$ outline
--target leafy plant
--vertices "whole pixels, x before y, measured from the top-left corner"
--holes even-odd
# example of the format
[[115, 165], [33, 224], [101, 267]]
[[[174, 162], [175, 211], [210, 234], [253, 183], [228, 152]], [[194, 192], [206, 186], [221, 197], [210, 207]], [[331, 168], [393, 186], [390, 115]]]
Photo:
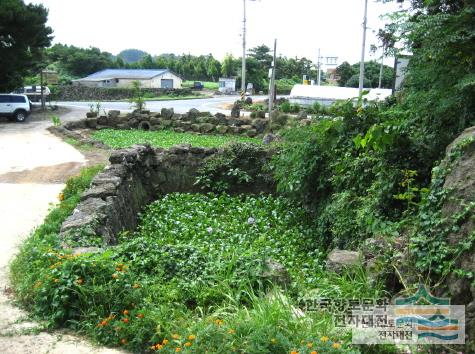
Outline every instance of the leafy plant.
[[106, 129], [97, 131], [92, 134], [93, 138], [100, 141], [113, 148], [123, 148], [138, 144], [150, 144], [153, 146], [167, 148], [179, 144], [190, 144], [194, 146], [211, 147], [219, 147], [232, 142], [245, 142], [259, 144], [260, 139], [241, 136], [225, 135], [199, 135], [188, 133], [178, 133], [171, 130], [154, 131], [134, 130], [119, 130]]
[[51, 119], [54, 126], [59, 126], [61, 125], [61, 121], [59, 117], [57, 116], [52, 116]]
[[133, 81], [132, 84], [134, 93], [132, 98], [128, 101], [133, 104], [133, 108], [139, 112], [143, 111], [146, 105], [146, 100], [139, 81]]

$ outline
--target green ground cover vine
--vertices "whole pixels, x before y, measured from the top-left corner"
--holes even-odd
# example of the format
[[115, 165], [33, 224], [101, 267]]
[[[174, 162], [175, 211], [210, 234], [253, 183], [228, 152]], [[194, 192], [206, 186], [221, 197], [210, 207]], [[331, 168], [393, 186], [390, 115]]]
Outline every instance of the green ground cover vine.
[[190, 144], [194, 146], [205, 147], [220, 147], [231, 142], [246, 142], [259, 144], [261, 139], [240, 136], [226, 135], [200, 135], [188, 133], [179, 133], [169, 130], [153, 131], [131, 130], [119, 130], [105, 129], [93, 133], [92, 137], [115, 149], [129, 147], [138, 144], [150, 144], [155, 147], [167, 148], [179, 144]]

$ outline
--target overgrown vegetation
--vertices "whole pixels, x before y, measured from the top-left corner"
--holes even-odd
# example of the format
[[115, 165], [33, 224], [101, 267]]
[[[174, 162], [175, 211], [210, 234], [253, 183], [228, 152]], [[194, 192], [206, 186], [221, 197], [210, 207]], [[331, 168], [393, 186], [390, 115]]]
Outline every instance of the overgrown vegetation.
[[[64, 252], [57, 237], [61, 221], [72, 211], [91, 176], [70, 180], [64, 194], [64, 199], [26, 243], [12, 265], [12, 282], [19, 300], [38, 317], [48, 320], [51, 326], [66, 326], [83, 331], [102, 343], [123, 346], [133, 351], [274, 353], [385, 352], [393, 348], [349, 348], [349, 334], [335, 329], [329, 315], [321, 312], [298, 314], [299, 300], [309, 294], [334, 298], [377, 298], [410, 290], [420, 283], [439, 287], [449, 274], [473, 280], [473, 273], [456, 267], [456, 262], [462, 253], [473, 249], [474, 233], [454, 245], [447, 240], [449, 233], [458, 232], [461, 223], [473, 217], [474, 203], [463, 205], [458, 213], [443, 216], [442, 209], [449, 192], [443, 188], [445, 177], [467, 148], [473, 149], [473, 139], [461, 141], [441, 165], [446, 146], [465, 128], [474, 124], [475, 31], [473, 24], [474, 5], [461, 1], [413, 1], [411, 17], [400, 14], [394, 17], [393, 34], [401, 39], [413, 53], [403, 91], [386, 102], [354, 106], [353, 101], [339, 102], [328, 108], [316, 105], [310, 109], [325, 117], [308, 126], [285, 130], [277, 152], [265, 168], [248, 169], [236, 164], [246, 155], [249, 166], [260, 158], [252, 145], [233, 145], [223, 157], [206, 160], [196, 183], [219, 192], [273, 177], [280, 196], [248, 196], [171, 194], [152, 204], [142, 213], [140, 226], [135, 233], [121, 235], [119, 245], [96, 254], [73, 256]], [[202, 146], [217, 146], [230, 139], [226, 137], [197, 136], [166, 131], [152, 132], [101, 130], [94, 137], [113, 147], [123, 147], [145, 142], [164, 147], [186, 142]], [[334, 248], [371, 250], [376, 261], [372, 281], [361, 268], [339, 275], [324, 271], [323, 261], [328, 251]], [[289, 272], [271, 275], [266, 267], [276, 261]], [[301, 107], [283, 102], [280, 110], [297, 113]], [[264, 47], [254, 53], [266, 60]], [[288, 115], [279, 113], [279, 119], [288, 119]]]
[[94, 132], [92, 137], [113, 148], [123, 148], [138, 144], [149, 144], [155, 147], [167, 148], [179, 144], [190, 144], [194, 146], [209, 147], [219, 147], [234, 141], [239, 142], [260, 143], [260, 139], [241, 136], [225, 135], [200, 135], [189, 133], [178, 133], [171, 130], [152, 131], [134, 130], [121, 130], [105, 129]]
[[[90, 174], [68, 181], [63, 200], [49, 215], [44, 225], [29, 238], [12, 265], [12, 281], [19, 300], [37, 316], [47, 320], [50, 326], [67, 326], [83, 332], [108, 345], [125, 347], [135, 352], [176, 352], [178, 347], [183, 352], [198, 352], [289, 353], [293, 350], [308, 353], [314, 350], [321, 353], [358, 353], [357, 349], [349, 349], [347, 333], [336, 331], [329, 316], [323, 312], [310, 313], [304, 317], [296, 317], [298, 299], [304, 289], [319, 287], [320, 291], [329, 294], [337, 290], [340, 296], [382, 296], [380, 287], [369, 287], [365, 275], [333, 276], [332, 285], [323, 286], [322, 253], [314, 242], [311, 224], [306, 222], [305, 211], [292, 207], [285, 199], [262, 196], [252, 197], [231, 197], [227, 195], [206, 195], [172, 194], [150, 205], [143, 214], [139, 228], [134, 234], [123, 234], [120, 238], [120, 245], [98, 254], [72, 255], [61, 249], [57, 235], [61, 223], [78, 201], [80, 192], [90, 179]], [[280, 262], [288, 269], [289, 275], [270, 272], [266, 263], [269, 259]], [[281, 279], [283, 288], [275, 288], [274, 278]]]

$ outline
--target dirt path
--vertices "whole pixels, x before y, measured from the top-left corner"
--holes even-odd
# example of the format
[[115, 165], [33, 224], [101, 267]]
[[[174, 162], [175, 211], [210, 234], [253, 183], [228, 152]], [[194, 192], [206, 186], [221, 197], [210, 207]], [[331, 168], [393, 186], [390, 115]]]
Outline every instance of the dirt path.
[[[8, 264], [19, 246], [33, 228], [40, 224], [46, 215], [50, 204], [56, 202], [57, 196], [64, 186], [64, 181], [69, 177], [76, 174], [87, 162], [84, 156], [70, 145], [49, 133], [46, 129], [51, 123], [47, 121], [36, 121], [34, 119], [24, 124], [10, 123], [0, 121], [0, 256], [0, 352], [7, 354], [33, 354], [53, 353], [57, 354], [96, 353], [124, 353], [116, 350], [94, 347], [83, 339], [62, 332], [50, 333], [38, 331], [38, 324], [28, 321], [27, 314], [13, 305], [8, 285]], [[71, 120], [84, 115], [82, 111], [73, 111], [62, 115], [62, 120]]]

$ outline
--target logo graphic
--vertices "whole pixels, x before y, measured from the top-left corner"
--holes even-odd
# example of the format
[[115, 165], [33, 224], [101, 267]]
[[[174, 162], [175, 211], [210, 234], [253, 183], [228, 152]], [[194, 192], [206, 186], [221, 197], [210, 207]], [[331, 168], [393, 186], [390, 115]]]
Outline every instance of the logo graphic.
[[352, 343], [357, 344], [465, 344], [465, 305], [451, 305], [449, 298], [438, 298], [430, 294], [426, 287], [421, 284], [415, 294], [409, 297], [396, 298], [391, 305], [384, 307], [375, 307], [371, 309], [352, 311], [351, 315], [352, 319], [359, 317], [359, 321], [352, 321]]
[[395, 319], [396, 326], [410, 325], [413, 329], [413, 333], [417, 338], [419, 342], [425, 342], [433, 344], [451, 343], [464, 341], [464, 314], [461, 315], [459, 306], [450, 306], [450, 299], [444, 298], [439, 298], [432, 296], [424, 285], [420, 284], [417, 292], [413, 296], [405, 298], [396, 298], [395, 305], [391, 307], [392, 313]]

